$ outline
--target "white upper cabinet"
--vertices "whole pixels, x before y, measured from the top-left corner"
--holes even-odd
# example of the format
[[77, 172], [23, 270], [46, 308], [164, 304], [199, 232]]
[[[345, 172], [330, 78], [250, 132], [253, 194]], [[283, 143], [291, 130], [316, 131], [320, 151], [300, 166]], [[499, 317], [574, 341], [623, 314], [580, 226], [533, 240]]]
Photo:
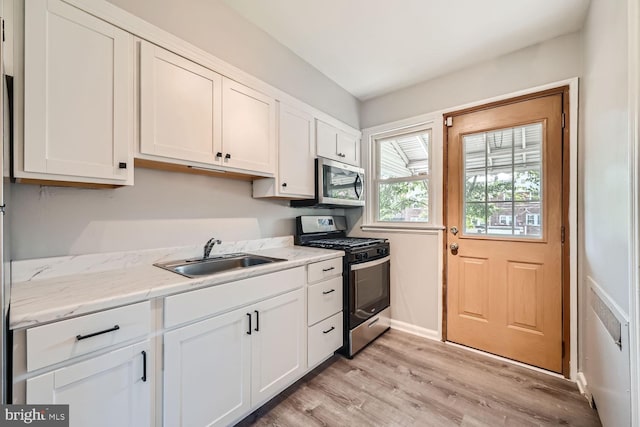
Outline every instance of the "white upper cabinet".
[[314, 163], [315, 155], [315, 121], [313, 115], [280, 102], [278, 118], [278, 176], [274, 178], [256, 180], [253, 184], [253, 197], [309, 198], [314, 197], [315, 191]]
[[235, 168], [267, 174], [275, 174], [276, 152], [276, 100], [248, 87], [227, 78], [223, 78], [222, 127], [222, 155], [221, 164], [225, 166]]
[[140, 95], [140, 153], [209, 164], [214, 164], [218, 161], [216, 156], [222, 149], [222, 78], [219, 74], [175, 54], [142, 40], [140, 48], [140, 68], [139, 73]]
[[283, 195], [298, 196], [313, 198], [315, 192], [314, 162], [315, 152], [314, 119], [312, 115], [281, 103], [279, 114], [279, 162], [278, 166], [280, 191]]
[[316, 129], [317, 135], [317, 155], [323, 157], [331, 159], [356, 166], [360, 165], [360, 141], [359, 136], [344, 131], [317, 119]]
[[120, 185], [132, 184], [133, 160], [132, 152], [133, 132], [133, 43], [131, 35], [107, 23], [58, 0], [25, 2], [24, 75], [24, 136], [17, 158], [15, 175], [19, 178]]

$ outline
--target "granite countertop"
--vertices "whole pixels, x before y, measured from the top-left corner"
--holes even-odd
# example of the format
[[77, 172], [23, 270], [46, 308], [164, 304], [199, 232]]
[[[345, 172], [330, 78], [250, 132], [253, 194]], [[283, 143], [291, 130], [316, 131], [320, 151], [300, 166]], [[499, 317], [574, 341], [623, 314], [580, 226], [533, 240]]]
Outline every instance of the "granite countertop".
[[282, 240], [290, 245], [279, 247], [266, 247], [269, 245], [243, 245], [239, 251], [237, 245], [230, 250], [218, 249], [214, 254], [233, 252], [243, 252], [277, 258], [287, 259], [286, 261], [229, 271], [193, 279], [153, 266], [152, 263], [182, 258], [168, 258], [179, 254], [184, 255], [187, 251], [154, 252], [145, 250], [132, 261], [130, 254], [89, 255], [85, 256], [52, 258], [44, 260], [19, 261], [12, 266], [12, 281], [9, 325], [10, 329], [19, 329], [159, 297], [220, 284], [288, 269], [342, 256], [342, 251], [293, 246], [291, 240]]

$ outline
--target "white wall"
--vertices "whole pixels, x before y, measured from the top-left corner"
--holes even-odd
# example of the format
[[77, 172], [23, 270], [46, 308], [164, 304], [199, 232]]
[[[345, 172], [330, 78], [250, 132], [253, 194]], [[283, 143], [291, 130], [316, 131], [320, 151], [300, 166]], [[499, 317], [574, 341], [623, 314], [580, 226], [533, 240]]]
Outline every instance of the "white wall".
[[584, 71], [581, 87], [580, 148], [579, 209], [582, 213], [580, 234], [579, 261], [582, 275], [579, 279], [581, 359], [579, 369], [583, 371], [590, 389], [593, 394], [604, 425], [629, 425], [630, 402], [628, 393], [629, 381], [629, 354], [628, 341], [623, 336], [623, 349], [618, 351], [608, 334], [603, 337], [599, 320], [593, 318], [591, 308], [587, 305], [590, 285], [600, 290], [605, 302], [624, 319], [629, 315], [629, 269], [630, 215], [629, 194], [630, 190], [629, 163], [627, 52], [627, 1], [592, 0], [584, 30]]
[[[295, 216], [306, 214], [328, 214], [330, 210], [296, 209], [288, 207], [288, 202], [251, 198], [251, 182], [144, 169], [135, 169], [135, 186], [108, 190], [97, 190], [12, 184], [11, 227], [13, 231], [12, 240], [12, 260], [74, 254], [177, 246], [204, 243], [209, 237], [217, 237], [225, 241], [233, 241], [295, 234]], [[342, 214], [343, 210], [335, 210], [336, 214]]]
[[[578, 32], [551, 40], [423, 83], [363, 102], [360, 121], [364, 128], [455, 107], [461, 105], [581, 75], [582, 37]], [[438, 313], [439, 298], [438, 290], [441, 285], [441, 231], [440, 236], [427, 234], [381, 233], [376, 235], [389, 238], [394, 259], [398, 264], [398, 270], [392, 279], [392, 289], [409, 297], [398, 295], [392, 310], [393, 319], [412, 325], [426, 333], [436, 334], [440, 321]], [[357, 211], [348, 211], [354, 226], [351, 235], [370, 235], [359, 230], [360, 220]], [[434, 135], [433, 146], [434, 158], [441, 158], [436, 155], [442, 152], [442, 138]], [[442, 206], [442, 186], [436, 186], [434, 197], [437, 201], [438, 206]], [[440, 168], [434, 168], [434, 173], [442, 173]], [[401, 254], [407, 261], [396, 259]]]
[[582, 46], [580, 33], [572, 33], [466, 68], [456, 72], [375, 98], [363, 102], [361, 106], [360, 121], [361, 127], [365, 128], [417, 115], [457, 106], [573, 77], [580, 76]]
[[181, 38], [227, 62], [354, 127], [359, 128], [358, 115], [359, 101], [346, 91], [256, 26], [248, 21], [221, 0], [107, 0], [119, 7]]

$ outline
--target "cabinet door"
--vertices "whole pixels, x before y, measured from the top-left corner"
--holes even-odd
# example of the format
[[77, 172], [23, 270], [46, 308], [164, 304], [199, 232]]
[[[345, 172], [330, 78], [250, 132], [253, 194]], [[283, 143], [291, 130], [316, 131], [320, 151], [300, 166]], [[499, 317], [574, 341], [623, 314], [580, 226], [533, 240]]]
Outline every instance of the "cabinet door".
[[241, 309], [168, 332], [164, 336], [164, 426], [226, 426], [250, 410], [250, 365], [251, 337], [248, 333], [249, 322], [246, 309]]
[[275, 174], [276, 144], [276, 103], [274, 99], [234, 81], [223, 78], [223, 155], [222, 164], [225, 166], [268, 174]]
[[311, 198], [315, 195], [314, 160], [315, 156], [315, 145], [314, 118], [309, 114], [284, 104], [280, 104], [279, 121], [279, 173], [280, 193], [284, 195], [305, 196]]
[[252, 358], [252, 403], [254, 407], [266, 401], [301, 376], [306, 368], [306, 322], [304, 316], [304, 290], [300, 289], [262, 302], [254, 306], [254, 322]]
[[[58, 0], [25, 2], [24, 171], [86, 178], [85, 182], [92, 182], [91, 178], [126, 181], [133, 172], [132, 154], [133, 86], [133, 42], [131, 36], [122, 30]], [[65, 179], [53, 177], [49, 179]]]
[[143, 41], [140, 52], [140, 153], [211, 164], [216, 162], [216, 153], [221, 151], [221, 126], [222, 78], [219, 74], [161, 48]]
[[337, 156], [337, 148], [338, 130], [335, 128], [317, 119], [316, 125], [317, 139], [317, 155], [323, 157], [340, 161], [342, 159]]
[[153, 371], [151, 364], [145, 363], [145, 357], [149, 358], [150, 350], [149, 341], [127, 347], [26, 380], [27, 404], [69, 404], [70, 427], [93, 426], [97, 427], [128, 426], [132, 427], [149, 426], [151, 413], [150, 388], [150, 381]]
[[360, 141], [358, 137], [341, 132], [339, 132], [337, 136], [337, 154], [341, 161], [352, 165], [359, 166], [359, 161]]

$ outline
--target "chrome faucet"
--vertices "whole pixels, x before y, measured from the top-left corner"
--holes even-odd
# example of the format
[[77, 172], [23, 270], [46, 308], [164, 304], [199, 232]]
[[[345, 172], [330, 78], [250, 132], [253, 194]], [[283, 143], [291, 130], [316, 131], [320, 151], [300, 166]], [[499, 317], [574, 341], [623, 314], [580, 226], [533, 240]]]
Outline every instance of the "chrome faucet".
[[215, 238], [212, 238], [208, 240], [204, 246], [203, 258], [202, 259], [204, 260], [209, 258], [212, 248], [217, 244], [222, 244], [221, 240], [219, 240]]

